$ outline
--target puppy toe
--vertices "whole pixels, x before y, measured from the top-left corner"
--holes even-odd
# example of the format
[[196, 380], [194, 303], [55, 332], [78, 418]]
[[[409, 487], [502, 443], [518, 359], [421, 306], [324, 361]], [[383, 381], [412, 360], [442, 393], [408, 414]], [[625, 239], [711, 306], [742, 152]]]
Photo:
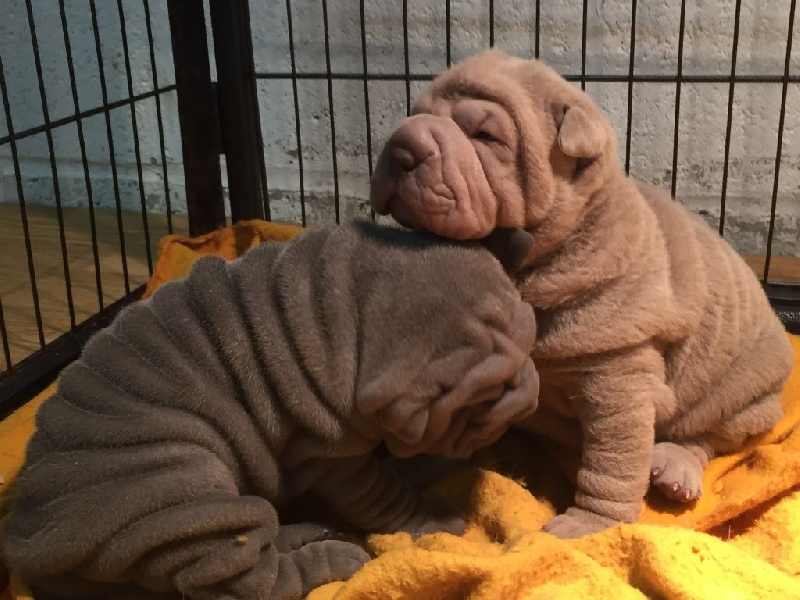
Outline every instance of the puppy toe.
[[542, 531], [549, 533], [561, 539], [572, 539], [599, 532], [611, 527], [615, 526], [617, 522], [609, 518], [592, 513], [576, 507], [569, 507], [566, 512], [555, 516], [542, 527]]
[[651, 472], [651, 484], [659, 490], [663, 495], [672, 500], [685, 503], [695, 501], [702, 493], [702, 477], [703, 469], [698, 459], [691, 452], [679, 445], [665, 442], [656, 444], [654, 448], [653, 461]]
[[372, 558], [367, 552], [357, 545], [344, 542], [339, 543], [333, 542], [327, 542], [332, 544], [336, 544], [334, 551], [329, 551], [329, 558], [332, 572], [337, 580], [341, 580], [348, 579], [366, 563]]
[[314, 523], [307, 522], [280, 526], [277, 536], [273, 543], [279, 553], [287, 553], [298, 549], [310, 543], [331, 539], [337, 539], [338, 533], [330, 528]]

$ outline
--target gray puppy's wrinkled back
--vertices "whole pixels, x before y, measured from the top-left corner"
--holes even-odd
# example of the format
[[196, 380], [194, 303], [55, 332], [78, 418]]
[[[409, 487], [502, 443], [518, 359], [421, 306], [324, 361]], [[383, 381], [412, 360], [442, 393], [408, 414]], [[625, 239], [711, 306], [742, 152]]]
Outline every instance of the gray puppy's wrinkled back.
[[18, 496], [4, 529], [4, 551], [10, 567], [30, 584], [71, 597], [121, 597], [121, 584], [194, 598], [292, 598], [326, 582], [349, 576], [369, 557], [358, 546], [336, 540], [313, 541], [301, 549], [282, 537], [274, 506], [309, 489], [321, 493], [348, 519], [363, 530], [446, 530], [450, 521], [433, 514], [370, 453], [382, 441], [402, 451], [449, 452], [489, 442], [535, 408], [539, 382], [529, 356], [535, 337], [534, 317], [495, 258], [485, 249], [364, 223], [310, 229], [287, 243], [264, 243], [233, 262], [210, 256], [199, 259], [186, 279], [165, 284], [150, 298], [124, 309], [112, 325], [89, 340], [80, 359], [61, 372], [58, 392], [42, 404], [17, 484]]

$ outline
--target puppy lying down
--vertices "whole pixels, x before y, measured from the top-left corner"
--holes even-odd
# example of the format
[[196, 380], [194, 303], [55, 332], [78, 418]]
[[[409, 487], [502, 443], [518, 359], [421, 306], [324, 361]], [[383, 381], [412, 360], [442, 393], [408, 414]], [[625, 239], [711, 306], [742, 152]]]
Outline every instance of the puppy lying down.
[[440, 75], [418, 99], [413, 114], [398, 126], [383, 149], [373, 178], [372, 203], [378, 214], [392, 214], [400, 224], [457, 239], [479, 239], [499, 227], [526, 229], [536, 240], [519, 273], [518, 288], [536, 310], [538, 335], [533, 356], [542, 381], [539, 410], [525, 427], [582, 446], [574, 506], [548, 523], [544, 529], [562, 537], [573, 537], [637, 519], [649, 481], [670, 498], [687, 503], [701, 495], [701, 476], [707, 461], [718, 454], [736, 449], [749, 437], [770, 429], [782, 415], [778, 397], [792, 367], [792, 351], [784, 330], [752, 271], [728, 244], [702, 221], [661, 191], [634, 183], [618, 164], [614, 131], [590, 98], [539, 61], [516, 58], [494, 49], [469, 58]]
[[17, 484], [18, 495], [4, 530], [4, 550], [9, 566], [31, 586], [63, 597], [235, 599], [298, 598], [325, 582], [349, 577], [370, 557], [360, 548], [312, 524], [279, 526], [275, 507], [311, 489], [353, 525], [367, 532], [463, 532], [463, 520], [425, 503], [399, 475], [372, 453], [382, 441], [394, 456], [407, 457], [421, 453], [461, 458], [496, 440], [514, 421], [530, 416], [537, 403], [538, 377], [530, 357], [535, 335], [534, 315], [495, 256], [479, 244], [461, 244], [367, 223], [313, 228], [287, 243], [265, 243], [230, 263], [212, 256], [199, 259], [186, 279], [165, 284], [150, 298], [125, 309], [111, 325], [88, 342], [80, 359], [62, 371], [57, 394], [42, 405]]

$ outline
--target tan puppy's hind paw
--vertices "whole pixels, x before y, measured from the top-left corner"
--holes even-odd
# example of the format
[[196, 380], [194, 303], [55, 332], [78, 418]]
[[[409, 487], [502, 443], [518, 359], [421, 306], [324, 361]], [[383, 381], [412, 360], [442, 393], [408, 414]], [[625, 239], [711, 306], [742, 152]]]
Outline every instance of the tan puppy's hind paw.
[[570, 507], [562, 514], [556, 516], [546, 523], [542, 529], [545, 532], [550, 533], [562, 539], [578, 538], [590, 534], [599, 532], [619, 524], [616, 520], [593, 513], [577, 507]]
[[667, 442], [661, 442], [654, 446], [651, 474], [651, 484], [659, 490], [664, 496], [675, 501], [687, 503], [698, 499], [702, 494], [702, 482], [703, 466], [698, 458], [691, 452], [682, 446]]

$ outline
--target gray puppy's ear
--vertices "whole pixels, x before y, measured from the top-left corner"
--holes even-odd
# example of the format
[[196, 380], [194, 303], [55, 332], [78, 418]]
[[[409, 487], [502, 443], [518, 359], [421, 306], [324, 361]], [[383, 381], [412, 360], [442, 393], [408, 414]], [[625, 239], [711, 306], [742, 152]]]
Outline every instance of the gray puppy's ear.
[[608, 132], [602, 118], [591, 114], [586, 110], [578, 106], [564, 107], [563, 117], [558, 130], [557, 141], [559, 147], [563, 153], [570, 157], [578, 159], [591, 159], [596, 158], [602, 154], [608, 142]]
[[534, 241], [533, 236], [523, 229], [513, 228], [497, 228], [482, 240], [482, 245], [488, 249], [500, 262], [507, 273], [512, 276], [520, 270], [533, 247]]

